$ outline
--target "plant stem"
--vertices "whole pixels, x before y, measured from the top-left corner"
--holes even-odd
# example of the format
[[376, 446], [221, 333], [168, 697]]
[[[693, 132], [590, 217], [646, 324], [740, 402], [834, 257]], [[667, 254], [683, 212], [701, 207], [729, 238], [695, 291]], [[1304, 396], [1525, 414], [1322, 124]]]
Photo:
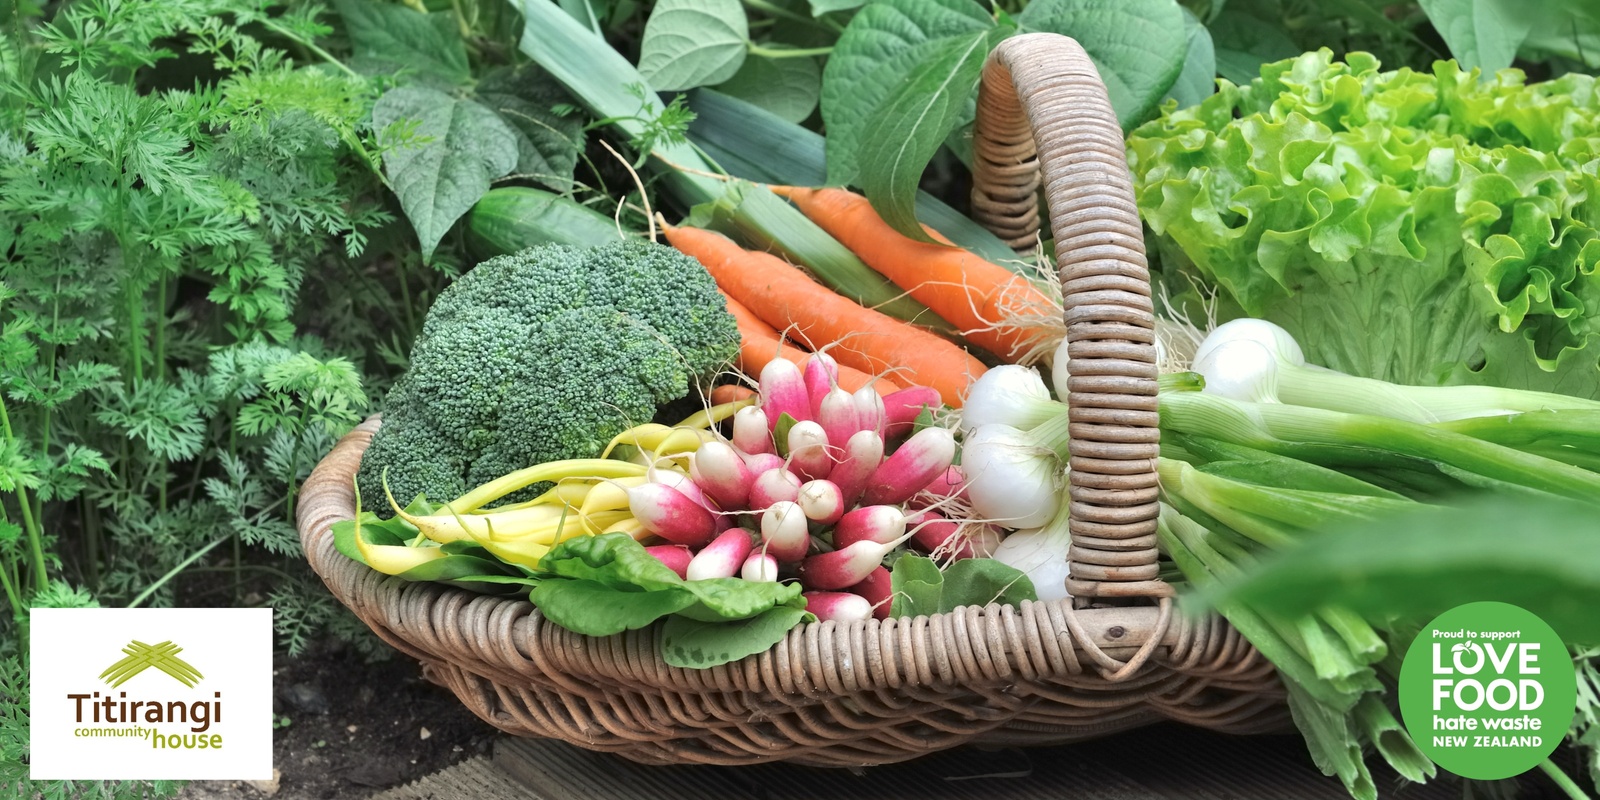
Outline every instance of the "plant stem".
[[127, 608], [137, 608], [157, 590], [184, 569], [223, 542], [228, 541], [229, 537], [222, 537], [213, 541], [189, 556], [145, 589], [128, 604]]
[[[33, 512], [33, 508], [25, 487], [18, 482], [15, 490], [24, 524], [24, 529], [28, 537], [33, 563], [35, 586], [42, 587], [47, 577], [47, 569], [43, 551], [42, 534]], [[0, 430], [8, 442], [14, 438], [13, 431], [4, 397], [0, 394]]]
[[821, 20], [803, 15], [777, 5], [766, 0], [743, 0], [744, 5], [774, 17], [781, 18], [809, 26], [835, 32], [842, 31], [842, 27], [832, 20]]
[[1588, 796], [1571, 777], [1567, 775], [1549, 759], [1547, 758], [1539, 763], [1539, 767], [1571, 800], [1590, 800]]
[[352, 78], [363, 79], [363, 77], [345, 64], [312, 41], [307, 40], [296, 35], [292, 32], [271, 20], [263, 20], [262, 24], [269, 29], [282, 36], [303, 46], [312, 53], [325, 62], [338, 68]]
[[829, 55], [833, 51], [833, 47], [782, 49], [773, 49], [750, 43], [747, 47], [747, 52], [752, 55], [771, 59], [813, 57]]
[[310, 412], [310, 399], [306, 398], [297, 426], [295, 442], [291, 450], [288, 474], [286, 478], [287, 483], [285, 515], [288, 520], [294, 520], [294, 506], [298, 485], [298, 472], [301, 448], [305, 428]]
[[2, 583], [13, 612], [12, 616], [14, 620], [23, 618], [26, 611], [10, 577], [10, 570], [8, 565], [6, 568], [0, 568], [0, 583]]
[[152, 365], [156, 376], [160, 378], [165, 378], [166, 313], [167, 301], [167, 277], [164, 272], [158, 279], [154, 326], [154, 357]]

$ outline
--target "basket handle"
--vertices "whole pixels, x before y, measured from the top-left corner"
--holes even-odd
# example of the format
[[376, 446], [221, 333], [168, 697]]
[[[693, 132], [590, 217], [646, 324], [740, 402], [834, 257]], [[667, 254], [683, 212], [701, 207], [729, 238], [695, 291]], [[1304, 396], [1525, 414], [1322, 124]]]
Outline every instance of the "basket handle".
[[1007, 38], [990, 54], [982, 75], [975, 128], [972, 200], [976, 219], [1015, 247], [1031, 247], [1038, 239], [1041, 174], [1064, 296], [1068, 346], [1070, 429], [1071, 574], [1066, 585], [1075, 598], [1170, 597], [1173, 589], [1158, 578], [1156, 534], [1159, 442], [1154, 314], [1142, 229], [1134, 198], [1121, 129], [1095, 66], [1077, 41], [1057, 34], [1035, 33]]

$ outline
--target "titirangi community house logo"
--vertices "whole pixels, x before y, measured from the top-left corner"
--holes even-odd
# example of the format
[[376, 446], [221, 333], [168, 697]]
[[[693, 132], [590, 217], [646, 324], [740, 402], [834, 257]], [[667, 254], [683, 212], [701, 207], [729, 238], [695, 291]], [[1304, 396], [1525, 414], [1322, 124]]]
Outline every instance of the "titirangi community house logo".
[[30, 610], [30, 778], [42, 780], [266, 780], [272, 776], [273, 708], [273, 610], [268, 608], [108, 608], [62, 609], [43, 608]]
[[126, 656], [101, 673], [100, 677], [114, 689], [152, 666], [191, 688], [204, 677], [200, 672], [176, 656], [182, 649], [169, 640], [155, 645], [151, 645], [134, 640], [121, 650]]
[[[76, 727], [72, 735], [82, 738], [130, 738], [148, 742], [152, 748], [218, 750], [223, 746], [221, 733], [210, 731], [212, 725], [222, 721], [222, 691], [213, 692], [210, 699], [182, 700], [158, 699], [128, 699], [128, 691], [119, 691], [114, 698], [110, 692], [93, 691], [88, 693], [68, 693], [67, 699], [74, 701]], [[123, 656], [98, 676], [114, 690], [151, 669], [168, 676], [188, 689], [193, 689], [203, 678], [201, 671], [177, 656], [183, 649], [169, 640], [152, 645], [134, 639], [122, 648]], [[187, 728], [172, 732], [146, 725], [183, 725]]]

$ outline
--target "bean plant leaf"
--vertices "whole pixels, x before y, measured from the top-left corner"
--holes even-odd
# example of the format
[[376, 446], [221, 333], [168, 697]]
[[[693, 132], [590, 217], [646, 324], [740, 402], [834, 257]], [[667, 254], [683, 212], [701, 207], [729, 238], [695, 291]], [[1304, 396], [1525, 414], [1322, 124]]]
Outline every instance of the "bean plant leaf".
[[867, 0], [809, 0], [809, 6], [814, 17], [818, 17], [837, 11], [847, 11], [859, 8], [866, 4]]
[[677, 616], [670, 617], [662, 626], [661, 655], [670, 666], [698, 669], [708, 668], [735, 661], [754, 654], [763, 652], [784, 639], [793, 628], [809, 615], [804, 609], [791, 606], [779, 606], [749, 619], [736, 622], [708, 623]]
[[452, 14], [425, 14], [400, 4], [370, 0], [336, 0], [334, 5], [343, 19], [355, 56], [374, 61], [389, 69], [403, 68], [458, 84], [468, 82], [471, 74], [465, 49]]
[[538, 67], [524, 67], [519, 69], [502, 69], [485, 76], [478, 85], [476, 94], [479, 101], [499, 114], [517, 135], [518, 159], [514, 172], [557, 191], [565, 191], [571, 187], [573, 175], [583, 143], [583, 119], [577, 114], [558, 114], [552, 109], [571, 104], [571, 99], [563, 89]]
[[721, 83], [733, 77], [745, 61], [748, 39], [748, 23], [742, 4], [737, 0], [663, 0], [656, 4], [646, 24], [642, 41], [638, 68], [641, 75], [658, 91], [677, 91]]
[[817, 107], [821, 89], [821, 68], [816, 58], [776, 58], [749, 57], [733, 78], [715, 87], [717, 91], [739, 98], [769, 111], [788, 122], [799, 123], [806, 119]]
[[[513, 171], [520, 157], [517, 134], [494, 111], [474, 101], [458, 99], [437, 90], [418, 86], [405, 86], [389, 90], [374, 104], [373, 124], [382, 134], [384, 171], [419, 237], [424, 257], [428, 259], [449, 228], [489, 190], [491, 181]], [[412, 125], [410, 137], [397, 143], [401, 130]]]
[[1302, 49], [1285, 34], [1282, 28], [1246, 12], [1226, 10], [1207, 27], [1213, 41], [1217, 71], [1220, 76], [1236, 84], [1244, 85], [1259, 76], [1261, 65], [1295, 57]]
[[1460, 65], [1465, 69], [1478, 68], [1489, 74], [1511, 66], [1519, 47], [1530, 32], [1532, 19], [1523, 0], [1420, 0], [1420, 5]]
[[1147, 118], [1184, 69], [1188, 38], [1183, 13], [1175, 0], [1035, 0], [1016, 18], [1022, 30], [1060, 33], [1076, 39], [1094, 61], [1122, 126], [1127, 130]]
[[828, 183], [851, 184], [858, 178], [859, 153], [869, 128], [889, 95], [946, 48], [940, 40], [971, 36], [994, 27], [994, 21], [974, 0], [880, 0], [864, 7], [852, 20], [839, 39], [824, 68], [821, 107], [828, 134], [826, 145]]
[[1009, 28], [1000, 28], [939, 40], [932, 58], [891, 93], [865, 129], [860, 154], [861, 163], [860, 184], [882, 218], [906, 236], [932, 243], [915, 216], [915, 200], [922, 173], [949, 133], [959, 124], [962, 112], [974, 92], [991, 44], [1009, 32]]
[[1305, 544], [1263, 561], [1242, 581], [1206, 595], [1216, 603], [1241, 602], [1293, 617], [1326, 606], [1343, 606], [1371, 618], [1395, 616], [1420, 622], [1462, 603], [1491, 600], [1516, 604], [1540, 616], [1571, 642], [1600, 642], [1600, 560], [1600, 549], [1594, 546], [1596, 527], [1594, 508], [1551, 498], [1531, 499], [1495, 495], [1448, 508], [1426, 507], [1374, 521], [1334, 526], [1305, 538]]
[[1179, 108], [1195, 105], [1216, 91], [1217, 62], [1211, 35], [1203, 23], [1189, 9], [1183, 9], [1187, 46], [1183, 69], [1169, 91], [1167, 97], [1176, 100]]

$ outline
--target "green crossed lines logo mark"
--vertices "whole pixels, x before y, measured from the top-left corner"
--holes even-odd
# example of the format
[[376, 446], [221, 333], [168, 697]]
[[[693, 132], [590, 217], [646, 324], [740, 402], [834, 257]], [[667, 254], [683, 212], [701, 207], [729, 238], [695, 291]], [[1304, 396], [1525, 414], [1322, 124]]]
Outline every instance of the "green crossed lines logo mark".
[[99, 677], [113, 687], [119, 686], [148, 668], [153, 667], [191, 688], [203, 678], [199, 671], [175, 655], [183, 650], [169, 641], [151, 645], [135, 640], [121, 650], [127, 655], [105, 670]]

